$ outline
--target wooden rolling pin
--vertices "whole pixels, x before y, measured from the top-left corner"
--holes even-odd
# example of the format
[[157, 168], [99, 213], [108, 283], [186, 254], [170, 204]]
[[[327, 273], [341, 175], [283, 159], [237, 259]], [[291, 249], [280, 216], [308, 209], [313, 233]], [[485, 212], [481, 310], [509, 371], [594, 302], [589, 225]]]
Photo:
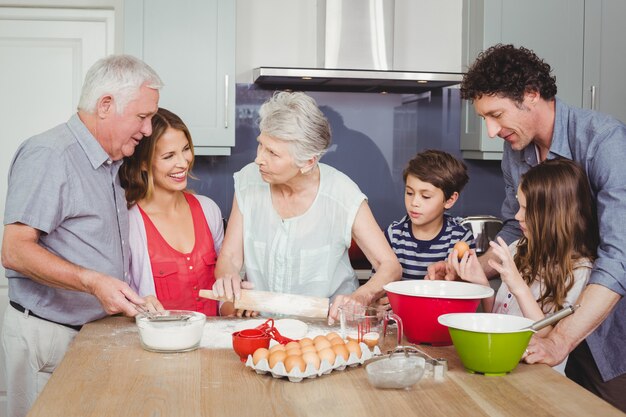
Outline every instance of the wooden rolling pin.
[[[248, 310], [269, 313], [283, 314], [311, 318], [325, 318], [328, 316], [329, 304], [329, 298], [328, 298], [262, 291], [242, 289], [240, 299], [233, 302], [236, 309]], [[212, 290], [199, 290], [199, 296], [204, 298], [221, 301], [233, 301], [224, 297], [219, 297], [215, 296]]]

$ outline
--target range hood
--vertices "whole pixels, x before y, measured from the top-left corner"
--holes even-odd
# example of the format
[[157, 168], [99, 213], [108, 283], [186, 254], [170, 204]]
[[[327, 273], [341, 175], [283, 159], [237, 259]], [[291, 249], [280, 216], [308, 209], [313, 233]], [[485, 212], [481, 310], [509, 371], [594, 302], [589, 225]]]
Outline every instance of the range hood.
[[436, 88], [449, 86], [461, 83], [462, 73], [409, 72], [391, 71], [332, 69], [291, 68], [285, 67], [260, 67], [253, 70], [254, 82], [260, 85], [280, 89], [292, 89], [314, 91], [379, 92], [398, 93], [417, 93]]
[[417, 93], [436, 88], [460, 84], [463, 73], [422, 72], [418, 71], [397, 71], [393, 70], [395, 0], [318, 0], [318, 48], [317, 55], [320, 68], [262, 67], [253, 69], [253, 79], [256, 84], [278, 89], [292, 89], [316, 91], [387, 92], [392, 93]]

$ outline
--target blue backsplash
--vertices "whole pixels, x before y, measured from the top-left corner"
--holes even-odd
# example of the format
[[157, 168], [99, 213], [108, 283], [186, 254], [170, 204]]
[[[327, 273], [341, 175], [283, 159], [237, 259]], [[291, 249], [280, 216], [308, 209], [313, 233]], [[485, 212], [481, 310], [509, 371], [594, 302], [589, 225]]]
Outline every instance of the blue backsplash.
[[[459, 147], [461, 104], [458, 88], [443, 88], [420, 94], [395, 94], [328, 92], [308, 92], [317, 102], [331, 124], [333, 145], [320, 161], [337, 168], [353, 179], [367, 196], [374, 215], [382, 229], [404, 215], [402, 172], [406, 164], [416, 153], [426, 149], [441, 149], [461, 158]], [[238, 84], [236, 94], [236, 144], [230, 156], [197, 156], [193, 174], [197, 179], [191, 181], [190, 188], [213, 199], [220, 207], [224, 217], [228, 218], [232, 206], [233, 192], [233, 173], [254, 160], [256, 148], [258, 108], [274, 91], [261, 89], [253, 84]], [[505, 194], [499, 161], [463, 160], [468, 168], [470, 180], [450, 214], [462, 216], [484, 214], [500, 216], [500, 207]]]

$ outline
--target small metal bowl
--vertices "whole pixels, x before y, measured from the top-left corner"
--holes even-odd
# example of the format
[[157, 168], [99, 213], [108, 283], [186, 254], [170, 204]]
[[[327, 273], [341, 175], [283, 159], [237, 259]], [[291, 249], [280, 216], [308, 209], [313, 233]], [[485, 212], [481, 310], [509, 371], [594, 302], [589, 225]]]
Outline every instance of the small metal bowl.
[[390, 354], [380, 357], [369, 362], [365, 367], [369, 382], [377, 388], [388, 389], [405, 389], [411, 387], [423, 377], [426, 365], [426, 361], [424, 357], [404, 351], [396, 351]]

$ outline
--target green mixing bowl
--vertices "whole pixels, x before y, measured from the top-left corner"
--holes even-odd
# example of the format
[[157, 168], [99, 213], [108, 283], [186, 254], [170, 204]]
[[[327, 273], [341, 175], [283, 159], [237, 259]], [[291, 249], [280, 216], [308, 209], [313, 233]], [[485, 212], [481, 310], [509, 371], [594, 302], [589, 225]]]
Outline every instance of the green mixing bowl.
[[454, 345], [465, 368], [471, 373], [482, 373], [486, 375], [504, 375], [516, 368], [534, 332], [526, 327], [534, 324], [533, 320], [517, 316], [488, 313], [453, 313], [442, 315], [438, 318], [439, 323], [448, 327]]

